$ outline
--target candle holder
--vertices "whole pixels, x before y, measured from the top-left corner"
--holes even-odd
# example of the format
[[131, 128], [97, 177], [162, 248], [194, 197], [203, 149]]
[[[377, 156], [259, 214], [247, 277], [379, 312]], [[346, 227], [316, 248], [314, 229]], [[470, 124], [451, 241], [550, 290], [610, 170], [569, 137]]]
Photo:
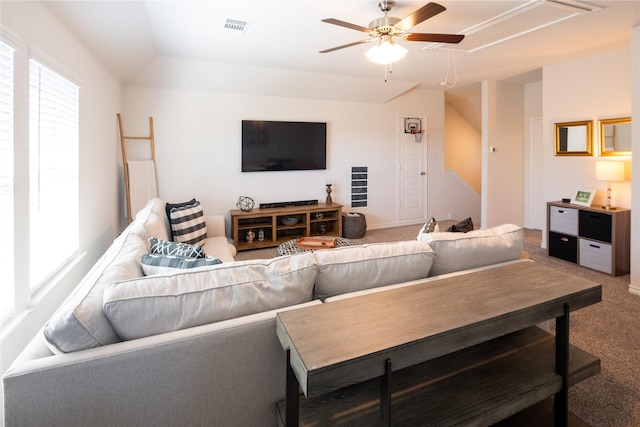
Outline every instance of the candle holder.
[[326, 184], [326, 194], [327, 192], [326, 200], [326, 204], [332, 204], [332, 199], [331, 195], [332, 191], [332, 184]]

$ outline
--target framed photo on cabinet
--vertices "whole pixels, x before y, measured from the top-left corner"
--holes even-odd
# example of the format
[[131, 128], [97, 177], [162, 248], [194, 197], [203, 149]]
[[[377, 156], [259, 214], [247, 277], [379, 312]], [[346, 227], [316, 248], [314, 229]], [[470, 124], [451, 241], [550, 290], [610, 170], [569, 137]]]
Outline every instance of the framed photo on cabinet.
[[582, 206], [586, 207], [590, 207], [592, 203], [595, 196], [596, 190], [591, 188], [578, 187], [575, 191], [570, 203], [573, 204]]

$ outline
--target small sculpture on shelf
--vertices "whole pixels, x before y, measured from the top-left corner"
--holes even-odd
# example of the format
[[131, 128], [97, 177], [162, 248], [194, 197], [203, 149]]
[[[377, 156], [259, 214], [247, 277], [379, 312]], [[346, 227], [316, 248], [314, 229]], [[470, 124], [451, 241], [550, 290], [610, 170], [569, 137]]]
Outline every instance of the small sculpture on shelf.
[[247, 243], [251, 243], [253, 242], [255, 237], [255, 232], [254, 234], [253, 230], [249, 230], [246, 235], [246, 239]]
[[240, 196], [236, 204], [236, 208], [237, 206], [241, 211], [246, 212], [250, 212], [253, 208], [255, 205], [255, 203], [253, 199], [249, 197], [245, 196]]

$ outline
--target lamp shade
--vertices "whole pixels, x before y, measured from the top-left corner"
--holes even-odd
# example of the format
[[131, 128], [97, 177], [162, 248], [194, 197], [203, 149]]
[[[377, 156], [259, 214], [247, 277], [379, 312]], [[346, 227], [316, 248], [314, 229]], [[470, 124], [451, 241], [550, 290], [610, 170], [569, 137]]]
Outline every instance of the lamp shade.
[[600, 181], [624, 181], [624, 163], [616, 161], [596, 161], [596, 179]]
[[375, 45], [365, 52], [368, 59], [375, 63], [382, 64], [390, 64], [403, 58], [407, 54], [407, 49], [393, 42], [390, 36], [385, 36], [380, 42], [379, 44]]

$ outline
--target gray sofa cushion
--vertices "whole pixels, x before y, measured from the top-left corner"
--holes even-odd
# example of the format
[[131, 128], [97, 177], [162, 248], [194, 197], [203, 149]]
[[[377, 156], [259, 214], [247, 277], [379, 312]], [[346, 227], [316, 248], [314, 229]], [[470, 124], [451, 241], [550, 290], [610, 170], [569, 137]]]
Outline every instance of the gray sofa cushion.
[[435, 255], [430, 275], [433, 276], [499, 263], [518, 259], [522, 257], [523, 241], [523, 231], [521, 227], [511, 224], [505, 224], [484, 230], [473, 230], [466, 233], [445, 232], [427, 233], [418, 234], [418, 239], [428, 243], [434, 251]]
[[433, 259], [433, 253], [429, 245], [418, 241], [405, 241], [400, 242], [365, 245], [315, 251], [314, 255], [318, 264], [318, 274], [315, 286], [315, 297], [321, 299], [349, 292], [378, 287], [428, 277]]
[[149, 201], [142, 210], [137, 213], [133, 222], [128, 227], [126, 232], [131, 232], [136, 234], [148, 241], [152, 237], [167, 241], [171, 240], [169, 233], [169, 223], [164, 213], [163, 207], [164, 205], [160, 199], [154, 198]]
[[144, 276], [140, 261], [140, 254], [148, 251], [148, 240], [151, 236], [163, 239], [168, 239], [168, 223], [163, 216], [163, 202], [158, 199], [152, 199], [136, 215], [132, 223], [121, 233], [66, 300], [45, 325], [43, 333], [47, 344], [54, 353], [66, 353], [105, 345], [121, 341], [103, 312], [102, 307], [104, 289], [108, 283]]
[[210, 267], [197, 268], [177, 273], [142, 278], [110, 284], [104, 292], [104, 312], [122, 340], [129, 340], [197, 326], [311, 301], [317, 266], [312, 254], [306, 253], [271, 259], [225, 263]]
[[60, 353], [71, 352], [119, 342], [120, 339], [103, 313], [102, 304], [104, 288], [112, 282], [143, 276], [143, 272], [139, 261], [141, 253], [147, 251], [147, 241], [137, 234], [125, 232], [116, 239], [108, 250], [87, 275], [63, 304], [49, 320], [44, 327], [44, 336], [47, 343], [54, 353]]

